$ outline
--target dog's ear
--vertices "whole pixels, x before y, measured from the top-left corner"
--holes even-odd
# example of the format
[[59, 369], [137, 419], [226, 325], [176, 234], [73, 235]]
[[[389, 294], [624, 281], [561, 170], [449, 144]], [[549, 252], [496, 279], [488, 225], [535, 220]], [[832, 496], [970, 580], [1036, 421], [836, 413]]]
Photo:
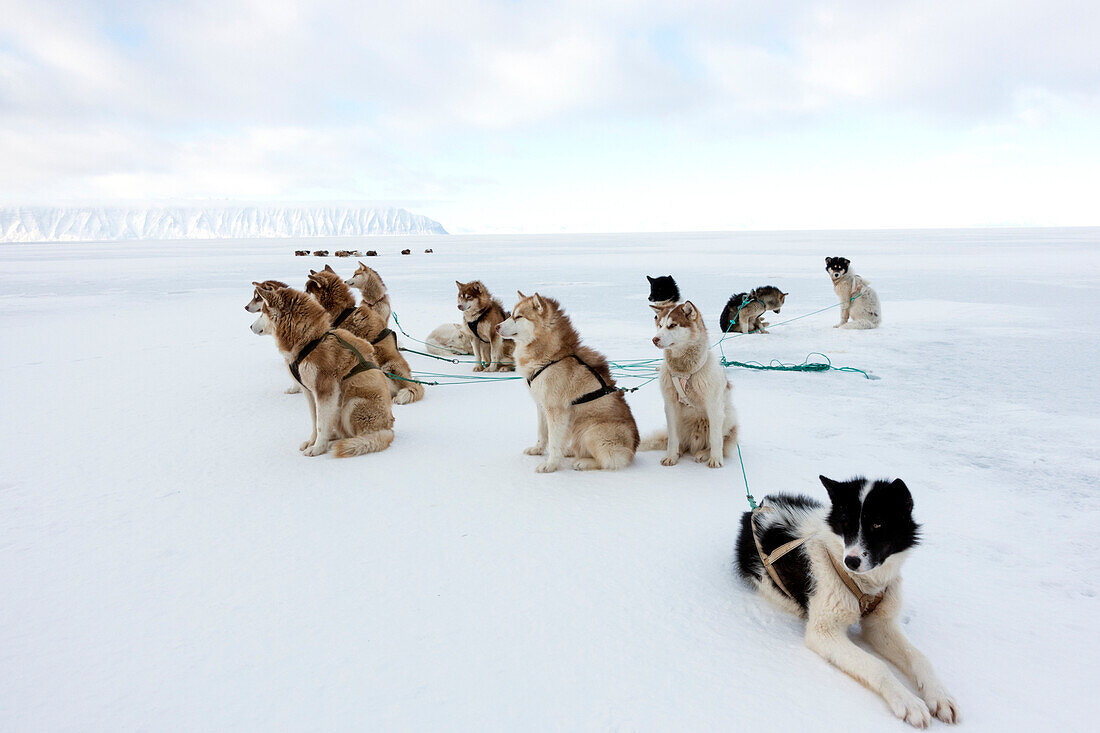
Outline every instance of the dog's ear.
[[896, 478], [891, 484], [892, 488], [904, 496], [906, 510], [911, 513], [914, 507], [912, 496], [910, 491], [902, 479]]
[[519, 299], [521, 300], [527, 297], [522, 292], [522, 291], [517, 290], [517, 294]]
[[532, 297], [532, 305], [536, 311], [541, 312], [544, 310], [544, 305], [542, 300], [539, 294], [535, 292]]
[[823, 475], [819, 475], [819, 479], [827, 491], [831, 501], [835, 504], [843, 496], [846, 484], [833, 480]]
[[689, 299], [689, 301], [685, 301], [681, 307], [684, 314], [692, 319], [699, 319], [699, 311]]
[[784, 298], [790, 294], [787, 292], [781, 292], [780, 294], [781, 298]]
[[648, 280], [651, 285], [655, 282], [656, 282], [656, 279], [650, 276], [646, 275], [647, 280]]
[[833, 259], [834, 258], [826, 256], [828, 257], [825, 257], [825, 263], [827, 267], [832, 261]]
[[471, 286], [471, 289], [475, 292], [482, 292], [484, 289], [484, 287], [480, 281], [474, 281]]
[[649, 307], [659, 314], [665, 310], [666, 306], [660, 306], [652, 304], [650, 304]]
[[326, 264], [324, 270], [324, 271], [331, 272], [335, 272], [331, 266], [332, 265]]
[[455, 282], [456, 286], [460, 289], [464, 287], [464, 283], [461, 282], [457, 280]]
[[358, 261], [357, 263], [359, 268], [366, 268], [366, 266], [362, 261]]
[[258, 287], [262, 285], [262, 283], [255, 281], [252, 282], [252, 283], [254, 287]]

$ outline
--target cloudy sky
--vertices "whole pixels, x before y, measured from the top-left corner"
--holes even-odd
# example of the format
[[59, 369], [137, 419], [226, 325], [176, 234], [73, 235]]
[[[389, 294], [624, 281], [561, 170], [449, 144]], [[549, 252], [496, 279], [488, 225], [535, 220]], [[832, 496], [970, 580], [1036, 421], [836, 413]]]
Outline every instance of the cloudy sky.
[[688, 2], [445, 2], [337, 0], [164, 0], [106, 1], [0, 0], [0, 205], [65, 202], [364, 202], [400, 205], [437, 219], [453, 232], [528, 232], [1100, 224], [1100, 11], [1095, 0], [752, 1]]

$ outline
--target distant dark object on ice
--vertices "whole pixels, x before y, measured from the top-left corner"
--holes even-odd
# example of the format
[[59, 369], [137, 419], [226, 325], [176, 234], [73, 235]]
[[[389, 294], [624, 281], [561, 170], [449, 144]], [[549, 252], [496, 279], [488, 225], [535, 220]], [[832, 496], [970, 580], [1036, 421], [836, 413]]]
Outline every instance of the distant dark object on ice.
[[366, 256], [370, 257], [379, 256], [377, 251], [373, 250], [369, 250], [366, 252]]
[[411, 250], [409, 249], [404, 249], [406, 250], [402, 250], [401, 253], [403, 255], [409, 255], [411, 254]]
[[347, 257], [351, 256], [351, 252], [344, 250], [339, 250], [335, 252], [335, 257]]
[[296, 250], [295, 252], [295, 256], [307, 256], [311, 253], [307, 250]]
[[313, 255], [319, 257], [326, 257], [329, 255], [329, 251], [325, 250], [318, 250], [313, 252]]
[[424, 250], [425, 253], [433, 253], [434, 251], [433, 249], [429, 248]]

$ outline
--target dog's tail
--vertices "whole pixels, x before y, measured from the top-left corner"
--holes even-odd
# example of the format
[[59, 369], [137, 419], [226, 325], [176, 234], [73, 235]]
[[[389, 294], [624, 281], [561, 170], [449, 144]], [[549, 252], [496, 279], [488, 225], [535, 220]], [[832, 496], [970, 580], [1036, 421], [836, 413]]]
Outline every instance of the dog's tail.
[[664, 450], [667, 448], [668, 440], [667, 430], [658, 430], [648, 435], [641, 440], [637, 451], [649, 451]]
[[381, 430], [359, 434], [352, 437], [338, 441], [335, 445], [335, 457], [342, 458], [363, 455], [368, 453], [381, 451], [389, 447], [395, 437], [392, 429], [383, 429]]

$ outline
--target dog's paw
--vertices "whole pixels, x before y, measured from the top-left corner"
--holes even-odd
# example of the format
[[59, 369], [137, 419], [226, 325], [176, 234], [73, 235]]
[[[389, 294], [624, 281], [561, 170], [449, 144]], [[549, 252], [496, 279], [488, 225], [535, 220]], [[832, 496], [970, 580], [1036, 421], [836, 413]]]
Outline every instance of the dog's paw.
[[600, 468], [599, 462], [592, 458], [581, 458], [575, 460], [572, 465], [574, 469], [579, 471], [596, 470]]
[[507, 363], [509, 364], [504, 364], [500, 366], [500, 371], [511, 372], [515, 372], [515, 365], [511, 363]]
[[839, 328], [843, 325], [842, 323], [838, 323], [833, 326], [833, 328]]
[[549, 473], [556, 472], [559, 467], [559, 463], [556, 461], [551, 461], [547, 460], [536, 467], [536, 473]]
[[700, 450], [694, 454], [694, 459], [696, 462], [703, 463], [708, 462], [710, 458], [710, 453], [709, 449], [707, 450]]
[[710, 468], [720, 468], [724, 465], [722, 457], [718, 456], [719, 457], [710, 457], [706, 465]]
[[923, 696], [931, 714], [943, 722], [950, 724], [957, 724], [960, 720], [959, 711], [957, 703], [943, 688], [936, 690], [925, 690]]
[[286, 394], [297, 394], [301, 393], [301, 387], [296, 384], [285, 389], [284, 392]]
[[915, 727], [926, 728], [930, 722], [930, 712], [925, 702], [907, 690], [902, 690], [894, 694], [886, 696], [886, 700], [893, 713], [900, 719]]
[[479, 363], [474, 366], [473, 369], [474, 372], [482, 372], [486, 370], [486, 367], [482, 364]]
[[322, 455], [328, 451], [328, 444], [316, 443], [303, 450], [304, 455], [311, 457]]
[[400, 404], [402, 405], [412, 403], [414, 394], [408, 389], [401, 389], [393, 396], [392, 401], [395, 404]]
[[679, 462], [680, 456], [678, 455], [667, 455], [660, 461], [661, 465], [666, 466], [675, 466]]
[[537, 444], [535, 445], [524, 449], [523, 453], [526, 455], [536, 456], [540, 456], [545, 454], [545, 446]]
[[304, 451], [308, 449], [315, 442], [314, 439], [309, 439], [309, 440], [302, 442], [299, 447], [299, 451]]

